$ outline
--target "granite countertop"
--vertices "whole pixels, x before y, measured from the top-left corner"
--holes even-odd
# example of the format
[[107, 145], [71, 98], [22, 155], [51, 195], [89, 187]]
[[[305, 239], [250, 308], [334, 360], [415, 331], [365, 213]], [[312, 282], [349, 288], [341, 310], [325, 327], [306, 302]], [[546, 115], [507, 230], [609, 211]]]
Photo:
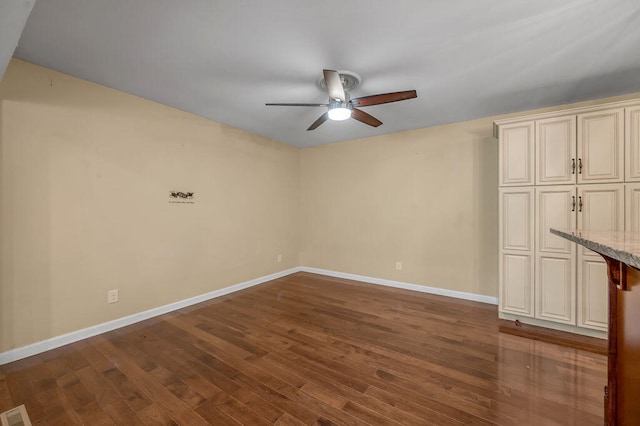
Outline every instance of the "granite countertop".
[[589, 249], [627, 264], [637, 269], [640, 269], [640, 233], [627, 232], [621, 231], [600, 231], [578, 230], [564, 230], [551, 228], [549, 232], [584, 246]]

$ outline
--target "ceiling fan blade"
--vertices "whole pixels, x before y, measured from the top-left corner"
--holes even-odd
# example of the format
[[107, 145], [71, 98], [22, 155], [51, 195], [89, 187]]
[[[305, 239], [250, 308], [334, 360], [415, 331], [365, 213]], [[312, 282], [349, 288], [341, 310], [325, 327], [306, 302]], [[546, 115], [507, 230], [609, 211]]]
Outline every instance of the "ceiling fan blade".
[[353, 107], [351, 117], [365, 124], [369, 125], [373, 127], [378, 127], [383, 123], [371, 115], [361, 110], [354, 108]]
[[417, 92], [414, 90], [408, 90], [410, 91], [405, 91], [388, 93], [368, 96], [352, 99], [349, 102], [355, 107], [359, 107], [375, 105], [405, 100], [415, 98], [417, 97]]
[[323, 123], [328, 120], [328, 112], [326, 112], [316, 120], [307, 130], [308, 131], [313, 130], [320, 126]]
[[323, 70], [325, 83], [330, 97], [332, 99], [338, 99], [343, 102], [346, 100], [345, 93], [340, 77], [339, 73], [334, 70], [327, 70]]
[[299, 106], [314, 107], [318, 107], [322, 106], [326, 107], [330, 105], [328, 104], [308, 103], [265, 103], [266, 106]]

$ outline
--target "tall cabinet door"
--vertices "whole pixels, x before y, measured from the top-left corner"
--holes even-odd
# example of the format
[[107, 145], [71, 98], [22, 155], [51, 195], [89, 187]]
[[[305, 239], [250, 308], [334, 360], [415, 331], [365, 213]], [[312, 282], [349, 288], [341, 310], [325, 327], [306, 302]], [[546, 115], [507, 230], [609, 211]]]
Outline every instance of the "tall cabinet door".
[[[578, 309], [577, 326], [606, 331], [607, 329], [608, 309], [607, 302], [608, 298], [607, 285], [602, 284], [608, 282], [605, 262], [599, 255], [581, 246], [578, 251]], [[604, 184], [602, 185], [587, 185], [578, 188], [578, 228], [586, 230], [624, 230], [624, 184]]]
[[640, 181], [640, 106], [633, 107], [625, 108], [625, 181]]
[[536, 121], [535, 133], [536, 139], [536, 184], [571, 184], [576, 182], [577, 163], [576, 148], [576, 115], [558, 117]]
[[534, 184], [534, 121], [500, 126], [499, 133], [499, 182], [500, 186], [525, 186]]
[[533, 277], [534, 269], [533, 261], [534, 243], [533, 225], [534, 211], [534, 188], [509, 188], [500, 190], [500, 223], [499, 231], [500, 251], [499, 261], [500, 287], [500, 305], [501, 311], [519, 315], [533, 317], [534, 313], [533, 305], [534, 297]]
[[535, 286], [536, 290], [535, 317], [560, 323], [575, 324], [576, 319], [575, 260], [576, 245], [549, 232], [549, 228], [574, 229], [576, 224], [577, 195], [575, 185], [567, 186], [536, 187], [536, 218], [537, 224], [535, 242]]
[[609, 110], [587, 113], [578, 115], [577, 131], [578, 143], [578, 183], [622, 182], [624, 177], [624, 109]]

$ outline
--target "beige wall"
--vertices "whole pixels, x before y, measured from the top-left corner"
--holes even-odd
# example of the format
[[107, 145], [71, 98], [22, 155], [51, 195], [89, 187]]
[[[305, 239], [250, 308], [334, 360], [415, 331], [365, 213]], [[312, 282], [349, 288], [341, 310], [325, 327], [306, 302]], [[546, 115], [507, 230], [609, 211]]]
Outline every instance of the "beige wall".
[[[321, 146], [302, 150], [21, 61], [13, 59], [0, 85], [0, 280], [0, 352], [1, 352], [300, 265], [497, 297], [497, 143], [492, 137], [492, 122], [495, 117]], [[169, 204], [168, 190], [194, 191], [195, 205]], [[107, 305], [106, 291], [118, 287], [121, 302]], [[395, 271], [395, 261], [402, 261], [403, 270]], [[630, 99], [635, 94], [608, 100]], [[274, 261], [281, 252], [283, 263]]]
[[[12, 60], [0, 85], [1, 221], [0, 352], [211, 291], [299, 265], [298, 227], [299, 207], [299, 149], [21, 61]], [[195, 191], [195, 204], [169, 204], [169, 190]], [[120, 302], [110, 305], [105, 302], [108, 289], [119, 288]], [[283, 263], [276, 263], [277, 254], [283, 254]]]
[[[498, 190], [497, 142], [492, 136], [494, 120], [508, 117], [635, 98], [640, 93], [470, 121], [302, 149], [301, 163], [301, 262], [306, 266], [496, 297], [498, 293], [498, 260], [497, 256]], [[395, 270], [396, 261], [402, 262], [402, 271]]]
[[[497, 144], [492, 137], [492, 119], [483, 119], [304, 149], [301, 156], [302, 261], [305, 266], [320, 268], [492, 296], [497, 295]], [[395, 270], [395, 261], [402, 261], [402, 271]]]

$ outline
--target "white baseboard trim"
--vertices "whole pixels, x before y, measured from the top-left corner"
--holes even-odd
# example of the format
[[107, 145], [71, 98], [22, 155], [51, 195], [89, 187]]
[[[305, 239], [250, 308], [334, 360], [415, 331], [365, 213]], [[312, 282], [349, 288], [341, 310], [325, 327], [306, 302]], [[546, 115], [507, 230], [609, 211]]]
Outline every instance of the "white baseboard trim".
[[100, 334], [120, 328], [154, 317], [215, 298], [219, 297], [298, 272], [306, 272], [386, 286], [439, 295], [491, 304], [498, 305], [498, 298], [489, 296], [444, 289], [389, 280], [347, 273], [302, 266], [293, 268], [258, 278], [166, 305], [69, 333], [32, 344], [0, 353], [0, 365], [2, 365], [38, 354]]
[[498, 298], [495, 297], [458, 291], [432, 287], [396, 281], [346, 273], [303, 266], [299, 268], [300, 271], [341, 278], [397, 288], [405, 289], [420, 292], [445, 296], [496, 305], [498, 304]]
[[300, 266], [254, 279], [197, 296], [172, 303], [128, 316], [69, 333], [32, 344], [0, 353], [0, 365], [2, 365], [44, 352], [100, 334], [120, 328], [154, 317], [189, 306], [251, 287], [269, 281], [301, 271]]

